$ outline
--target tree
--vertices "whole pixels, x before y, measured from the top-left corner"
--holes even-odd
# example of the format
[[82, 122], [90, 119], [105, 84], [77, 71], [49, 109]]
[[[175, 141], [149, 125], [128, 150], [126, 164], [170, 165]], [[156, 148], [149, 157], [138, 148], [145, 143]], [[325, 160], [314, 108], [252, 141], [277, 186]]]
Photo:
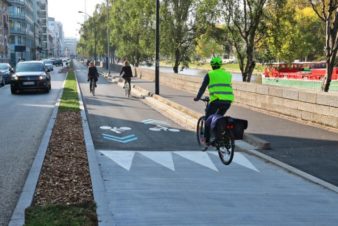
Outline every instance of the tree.
[[113, 45], [117, 47], [116, 54], [119, 58], [128, 59], [132, 64], [137, 66], [140, 62], [152, 59], [154, 55], [154, 39], [155, 41], [154, 32], [155, 1], [141, 0], [128, 1], [126, 0], [115, 0], [111, 10], [110, 25], [112, 29], [110, 35]]
[[277, 61], [292, 62], [297, 59], [304, 60], [303, 61], [320, 59], [323, 54], [323, 50], [324, 42], [323, 35], [324, 28], [321, 22], [312, 9], [312, 8], [308, 1], [300, 0], [273, 0], [268, 2], [267, 3], [264, 12], [264, 29], [261, 31], [265, 34], [257, 46], [259, 57], [263, 62]]
[[208, 58], [211, 56], [215, 56], [224, 55], [224, 48], [212, 37], [206, 34], [202, 35], [197, 39], [197, 44], [195, 50], [197, 55], [204, 58]]
[[314, 0], [309, 0], [310, 4], [311, 4], [313, 9], [320, 19], [325, 22], [326, 32], [325, 50], [326, 54], [326, 75], [322, 85], [322, 89], [324, 92], [328, 92], [332, 78], [332, 75], [335, 64], [336, 56], [338, 49], [338, 38], [337, 34], [338, 30], [338, 0], [320, 0], [322, 1]]
[[174, 73], [178, 73], [178, 69], [181, 63], [187, 65], [190, 61], [190, 57], [192, 52], [194, 51], [196, 34], [196, 0], [163, 0], [161, 6], [161, 51], [163, 55], [168, 56], [173, 59], [174, 63], [173, 68]]
[[261, 23], [261, 18], [263, 14], [263, 10], [266, 0], [222, 0], [219, 6], [220, 15], [224, 15], [224, 21], [226, 21], [228, 33], [228, 37], [232, 44], [235, 48], [237, 53], [237, 57], [239, 62], [240, 69], [242, 73], [242, 80], [245, 82], [250, 82], [251, 80], [252, 73], [255, 67], [254, 53], [255, 45], [257, 41], [257, 31]]

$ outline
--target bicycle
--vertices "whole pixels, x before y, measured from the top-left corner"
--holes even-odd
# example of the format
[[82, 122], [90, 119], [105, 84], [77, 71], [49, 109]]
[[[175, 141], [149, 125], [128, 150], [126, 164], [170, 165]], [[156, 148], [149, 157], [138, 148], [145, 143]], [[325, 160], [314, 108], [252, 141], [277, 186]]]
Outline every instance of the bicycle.
[[129, 99], [131, 92], [131, 86], [130, 86], [128, 81], [126, 79], [123, 87], [125, 91], [125, 97], [126, 95]]
[[93, 79], [90, 79], [90, 92], [91, 92], [94, 97], [95, 95], [96, 82], [95, 79], [91, 78]]
[[[228, 165], [232, 162], [234, 156], [235, 146], [235, 140], [232, 134], [231, 128], [233, 128], [233, 125], [226, 125], [225, 128], [222, 128], [222, 133], [218, 135], [216, 134], [212, 134], [212, 130], [211, 132], [210, 145], [216, 148], [218, 152], [218, 154], [223, 164]], [[209, 146], [206, 142], [204, 137], [205, 121], [206, 121], [205, 116], [201, 116], [198, 120], [197, 125], [197, 129], [196, 131], [198, 144], [203, 147], [203, 151], [207, 150]], [[210, 100], [209, 97], [204, 97], [206, 98], [199, 99], [204, 102], [206, 106], [205, 109], [205, 113], [206, 111]]]

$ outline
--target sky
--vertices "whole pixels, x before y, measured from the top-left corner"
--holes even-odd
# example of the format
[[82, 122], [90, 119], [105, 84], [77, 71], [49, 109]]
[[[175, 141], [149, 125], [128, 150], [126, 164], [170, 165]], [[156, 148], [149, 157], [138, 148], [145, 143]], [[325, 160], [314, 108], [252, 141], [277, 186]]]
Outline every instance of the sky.
[[79, 38], [79, 34], [78, 30], [80, 29], [81, 25], [84, 21], [84, 14], [78, 13], [78, 11], [82, 11], [88, 13], [86, 14], [92, 15], [95, 9], [96, 4], [105, 3], [107, 0], [48, 0], [48, 17], [54, 17], [56, 21], [63, 23], [64, 37], [74, 37]]

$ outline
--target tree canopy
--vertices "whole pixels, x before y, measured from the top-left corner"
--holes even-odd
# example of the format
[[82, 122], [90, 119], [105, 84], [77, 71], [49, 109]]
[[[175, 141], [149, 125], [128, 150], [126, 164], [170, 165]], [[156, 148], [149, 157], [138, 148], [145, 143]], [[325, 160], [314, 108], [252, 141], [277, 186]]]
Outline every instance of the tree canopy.
[[[179, 66], [188, 66], [190, 62], [197, 60], [202, 61], [216, 55], [223, 57], [235, 56], [240, 66], [243, 76], [243, 81], [250, 82], [252, 72], [255, 67], [256, 63], [277, 62], [291, 62], [295, 60], [307, 61], [327, 59], [327, 47], [331, 46], [332, 54], [337, 49], [332, 43], [336, 35], [327, 40], [328, 29], [323, 21], [330, 19], [330, 31], [335, 35], [335, 14], [333, 1], [324, 1], [326, 8], [320, 8], [321, 1], [300, 0], [161, 0], [160, 5], [160, 48], [161, 58], [171, 60], [174, 72], [178, 72]], [[120, 60], [128, 59], [134, 66], [146, 62], [150, 63], [154, 61], [155, 53], [156, 1], [142, 0], [110, 0], [109, 13], [109, 40], [111, 52]], [[81, 55], [93, 58], [95, 54], [99, 56], [105, 56], [106, 52], [107, 26], [107, 6], [103, 3], [98, 5], [93, 15], [81, 26], [81, 36], [78, 46], [78, 51]]]

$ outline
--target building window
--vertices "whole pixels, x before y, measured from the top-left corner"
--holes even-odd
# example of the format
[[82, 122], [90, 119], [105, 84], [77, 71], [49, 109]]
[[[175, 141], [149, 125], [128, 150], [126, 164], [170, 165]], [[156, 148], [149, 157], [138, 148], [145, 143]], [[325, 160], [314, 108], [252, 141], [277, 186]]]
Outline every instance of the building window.
[[15, 36], [12, 36], [12, 34], [9, 38], [9, 43], [11, 44], [15, 44]]

